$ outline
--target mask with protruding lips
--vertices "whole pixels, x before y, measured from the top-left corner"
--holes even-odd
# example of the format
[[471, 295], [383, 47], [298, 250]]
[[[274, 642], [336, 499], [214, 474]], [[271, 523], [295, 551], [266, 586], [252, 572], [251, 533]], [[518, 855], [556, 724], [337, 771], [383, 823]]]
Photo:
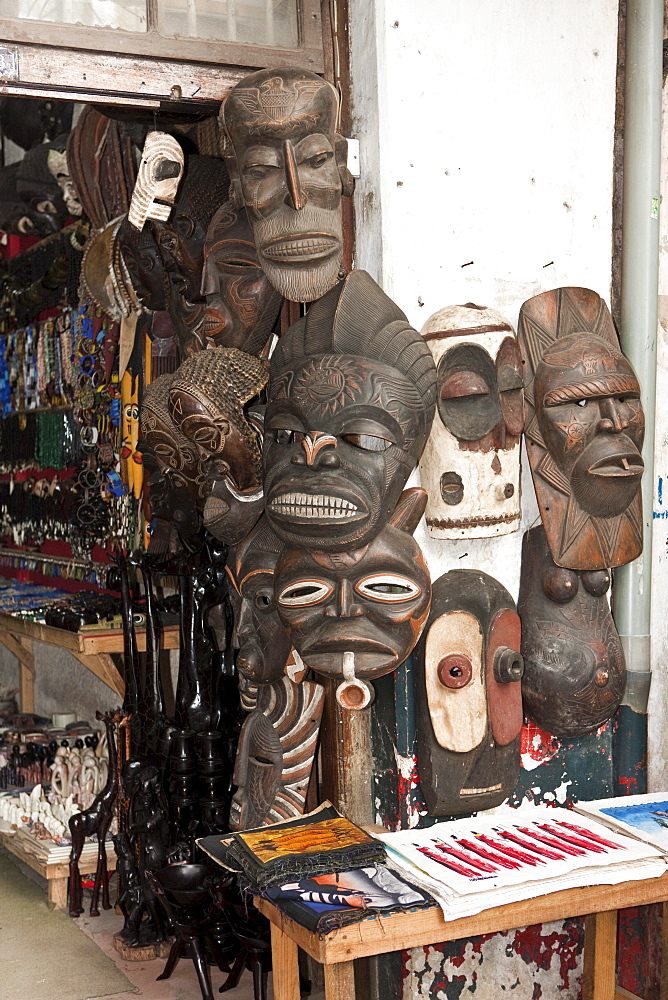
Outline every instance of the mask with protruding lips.
[[523, 719], [520, 683], [523, 667], [520, 651], [520, 621], [510, 594], [500, 583], [481, 571], [453, 570], [434, 581], [431, 611], [422, 637], [413, 656], [414, 665], [420, 785], [430, 815], [458, 815], [492, 807], [504, 801], [515, 788], [519, 775], [519, 737]]
[[429, 610], [431, 594], [430, 576], [419, 547], [412, 534], [424, 510], [427, 494], [416, 487], [404, 493], [390, 521], [368, 546], [343, 553], [308, 552], [302, 549], [283, 549], [276, 568], [274, 582], [278, 613], [288, 632], [292, 643], [306, 665], [321, 673], [343, 678], [347, 662], [353, 667], [355, 679], [367, 680], [383, 676], [399, 666], [410, 653], [418, 639]]
[[341, 195], [352, 193], [352, 179], [346, 167], [347, 143], [336, 131], [339, 98], [333, 86], [314, 73], [293, 68], [259, 71], [241, 80], [231, 91], [220, 115], [231, 146], [228, 165], [232, 182], [232, 194], [237, 207], [246, 206], [262, 266], [273, 286], [285, 297], [294, 301], [315, 301], [337, 282], [343, 251]]
[[264, 482], [267, 515], [275, 533], [289, 545], [334, 552], [356, 549], [369, 542], [387, 522], [422, 451], [434, 414], [436, 370], [429, 349], [401, 312], [365, 271], [355, 271], [310, 308], [306, 316], [291, 327], [280, 340], [272, 356], [264, 441]]

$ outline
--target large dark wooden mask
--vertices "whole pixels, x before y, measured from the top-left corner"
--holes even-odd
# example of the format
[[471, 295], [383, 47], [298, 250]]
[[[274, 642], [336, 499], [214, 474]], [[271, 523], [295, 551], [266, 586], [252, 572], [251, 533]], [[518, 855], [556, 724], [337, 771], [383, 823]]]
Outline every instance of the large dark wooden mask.
[[499, 582], [478, 570], [454, 570], [438, 578], [433, 585], [432, 606], [426, 628], [413, 656], [415, 680], [420, 785], [430, 814], [439, 816], [464, 814], [498, 805], [513, 791], [520, 773], [519, 740], [523, 717], [520, 683], [523, 667], [520, 651], [520, 621], [511, 596]]
[[640, 453], [644, 437], [644, 418], [635, 371], [621, 352], [608, 308], [596, 292], [580, 288], [560, 288], [534, 297], [523, 304], [517, 329], [524, 360], [527, 409], [527, 449], [540, 510], [552, 557], [557, 565], [573, 569], [596, 570], [622, 565], [636, 558], [642, 550], [641, 478], [644, 464]]
[[261, 263], [272, 284], [286, 299], [309, 302], [319, 298], [336, 283], [343, 258], [341, 196], [352, 192], [352, 179], [346, 167], [347, 143], [336, 131], [339, 97], [332, 86], [314, 73], [291, 68], [259, 71], [241, 80], [228, 96], [221, 112], [222, 124], [232, 147], [228, 164], [236, 206], [246, 205]]
[[578, 571], [557, 567], [551, 557], [544, 529], [540, 525], [526, 532], [523, 542], [521, 581], [518, 607], [522, 622], [522, 650], [525, 662], [525, 671], [522, 686], [526, 714], [543, 729], [559, 737], [579, 736], [595, 730], [614, 714], [624, 693], [626, 674], [623, 650], [612, 617], [606, 595], [610, 584], [610, 573], [606, 570]]
[[249, 689], [279, 680], [284, 673], [291, 646], [290, 636], [279, 618], [274, 593], [274, 573], [282, 545], [269, 526], [263, 517], [245, 539], [229, 551], [227, 569], [232, 585], [229, 592], [234, 611], [234, 643], [238, 649], [237, 664], [243, 701]]
[[281, 296], [270, 283], [260, 264], [245, 210], [237, 210], [227, 201], [215, 214], [209, 226], [204, 249], [204, 266], [201, 291], [207, 301], [202, 325], [208, 346], [236, 347], [249, 354], [260, 355], [269, 339], [281, 305]]
[[438, 395], [437, 412], [420, 464], [422, 484], [429, 493], [426, 516], [429, 533], [435, 538], [455, 539], [505, 534], [518, 529], [520, 518], [520, 440], [524, 424], [523, 379], [520, 351], [511, 326], [495, 310], [469, 304], [443, 308], [428, 319], [421, 332], [437, 363]]
[[230, 827], [234, 830], [252, 829], [298, 816], [303, 813], [319, 732], [324, 700], [324, 690], [321, 685], [308, 681], [297, 684], [286, 677], [260, 689], [257, 709], [247, 717], [240, 734], [233, 780], [237, 788], [230, 810]]
[[126, 218], [120, 224], [117, 238], [121, 254], [136, 295], [144, 308], [153, 311], [161, 311], [166, 309], [168, 304], [169, 286], [166, 272], [157, 242], [149, 224], [140, 231], [136, 230]]
[[[416, 488], [404, 492], [390, 522], [368, 545], [341, 554], [285, 548], [280, 556], [275, 573], [275, 592], [279, 615], [287, 628], [292, 643], [306, 665], [323, 674], [337, 677], [350, 684], [383, 676], [401, 664], [415, 646], [429, 611], [431, 592], [430, 576], [419, 547], [412, 534], [424, 510], [426, 496], [423, 490]], [[355, 690], [344, 697], [342, 689], [338, 699], [348, 707], [365, 707], [355, 703]]]
[[372, 539], [387, 522], [422, 451], [433, 419], [436, 391], [436, 371], [430, 350], [418, 333], [409, 326], [405, 316], [365, 271], [355, 271], [317, 302], [281, 338], [273, 354], [265, 426], [264, 454], [266, 510], [273, 530], [289, 545], [334, 552], [358, 549]]

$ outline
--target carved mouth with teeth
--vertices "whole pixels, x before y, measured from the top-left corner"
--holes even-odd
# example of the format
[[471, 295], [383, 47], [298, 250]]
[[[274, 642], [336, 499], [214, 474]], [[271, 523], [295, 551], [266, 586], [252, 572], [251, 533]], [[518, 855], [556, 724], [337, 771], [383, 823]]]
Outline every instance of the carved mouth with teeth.
[[298, 260], [304, 262], [321, 259], [330, 256], [339, 249], [340, 244], [337, 238], [328, 234], [314, 233], [309, 233], [287, 239], [282, 237], [263, 246], [261, 250], [262, 255], [272, 261], [289, 263]]
[[307, 494], [295, 492], [279, 495], [269, 503], [270, 510], [273, 515], [291, 520], [310, 521], [316, 520], [353, 521], [365, 516], [365, 512], [360, 510], [355, 504], [340, 497], [320, 494]]

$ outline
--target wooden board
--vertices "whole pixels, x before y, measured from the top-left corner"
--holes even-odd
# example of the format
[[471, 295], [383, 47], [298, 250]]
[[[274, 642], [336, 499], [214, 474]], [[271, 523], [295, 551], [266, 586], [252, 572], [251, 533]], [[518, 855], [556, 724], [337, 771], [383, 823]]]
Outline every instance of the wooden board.
[[[123, 652], [123, 629], [110, 630], [88, 631], [76, 633], [31, 621], [0, 612], [0, 631], [8, 632], [14, 636], [23, 636], [78, 653], [89, 654]], [[162, 648], [175, 650], [179, 645], [179, 631], [177, 626], [170, 626], [163, 629]], [[144, 629], [136, 629], [138, 649], [142, 652], [146, 650], [146, 633]]]
[[375, 917], [340, 929], [320, 938], [292, 920], [265, 899], [254, 898], [257, 908], [319, 963], [344, 962], [359, 958], [522, 927], [529, 925], [668, 900], [668, 873], [658, 878], [609, 886], [578, 887], [486, 910], [473, 916], [450, 921], [445, 920], [440, 908]]

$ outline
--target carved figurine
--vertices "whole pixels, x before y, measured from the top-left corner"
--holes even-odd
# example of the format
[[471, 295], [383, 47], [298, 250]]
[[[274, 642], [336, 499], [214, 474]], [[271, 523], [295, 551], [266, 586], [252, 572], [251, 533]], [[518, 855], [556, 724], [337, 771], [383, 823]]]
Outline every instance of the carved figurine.
[[266, 512], [273, 530], [287, 545], [332, 552], [358, 549], [372, 539], [387, 522], [422, 451], [432, 423], [436, 396], [436, 372], [431, 352], [418, 333], [410, 327], [404, 315], [365, 271], [355, 271], [317, 302], [281, 338], [273, 354], [266, 415], [264, 449]]
[[181, 146], [174, 137], [163, 132], [154, 131], [147, 134], [143, 149], [141, 159], [128, 213], [128, 221], [137, 230], [143, 230], [146, 220], [149, 219], [166, 222], [170, 215], [184, 167], [184, 155]]
[[298, 816], [303, 813], [318, 737], [324, 701], [324, 687], [308, 680], [297, 685], [286, 676], [270, 684], [259, 687], [257, 708], [245, 720], [239, 739], [234, 777], [237, 790], [232, 800], [229, 826], [234, 830], [252, 829]]
[[520, 311], [518, 335], [525, 365], [526, 425], [527, 450], [542, 519], [555, 564], [577, 570], [599, 570], [622, 565], [636, 558], [642, 550], [641, 478], [644, 466], [640, 452], [644, 437], [644, 416], [640, 399], [640, 387], [632, 366], [621, 353], [608, 307], [595, 292], [581, 288], [559, 288], [527, 300]]
[[351, 195], [353, 184], [347, 165], [347, 141], [336, 132], [339, 104], [335, 88], [314, 73], [296, 69], [260, 70], [240, 81], [228, 95], [220, 116], [231, 146], [228, 166], [232, 183], [231, 193], [237, 208], [246, 205], [261, 263], [272, 285], [287, 299], [308, 302], [318, 299], [338, 281], [342, 258], [342, 194]]
[[560, 737], [579, 736], [595, 730], [615, 714], [624, 692], [626, 679], [624, 652], [611, 614], [607, 596], [611, 575], [608, 570], [578, 571], [557, 567], [551, 557], [545, 531], [539, 524], [527, 532], [523, 539], [521, 580], [518, 608], [522, 622], [522, 649], [525, 667], [522, 689], [526, 715], [546, 731]]
[[419, 547], [412, 534], [424, 511], [426, 496], [424, 489], [412, 488], [403, 494], [389, 522], [369, 544], [342, 554], [286, 548], [279, 558], [275, 574], [275, 592], [279, 615], [287, 628], [292, 643], [306, 665], [321, 673], [343, 679], [336, 696], [344, 707], [361, 708], [370, 703], [370, 695], [364, 696], [365, 681], [388, 674], [402, 663], [416, 644], [429, 612], [431, 593], [430, 576]]
[[143, 947], [148, 943], [153, 944], [167, 940], [165, 924], [160, 907], [149, 885], [144, 879], [138, 868], [133, 847], [126, 833], [122, 832], [113, 837], [115, 851], [117, 856], [117, 869], [119, 884], [118, 906], [124, 917], [124, 926], [115, 936], [115, 941], [130, 949]]
[[500, 314], [489, 308], [468, 304], [443, 308], [429, 318], [422, 329], [422, 336], [429, 345], [437, 365], [438, 395], [436, 416], [420, 462], [421, 483], [428, 492], [426, 518], [429, 534], [436, 538], [454, 539], [499, 535], [518, 530], [520, 519], [520, 441], [524, 423], [522, 366], [519, 348], [512, 329]]
[[214, 215], [209, 226], [204, 247], [204, 264], [201, 290], [206, 299], [203, 330], [208, 346], [236, 347], [248, 354], [261, 355], [268, 341], [282, 302], [281, 296], [270, 283], [260, 264], [246, 212], [243, 208], [237, 211], [229, 200]]
[[443, 816], [469, 813], [501, 804], [515, 788], [520, 769], [519, 742], [523, 719], [520, 683], [524, 664], [520, 652], [520, 620], [511, 596], [499, 582], [478, 570], [453, 570], [438, 578], [433, 585], [432, 606], [427, 625], [414, 654], [419, 776], [421, 787], [430, 815]]

